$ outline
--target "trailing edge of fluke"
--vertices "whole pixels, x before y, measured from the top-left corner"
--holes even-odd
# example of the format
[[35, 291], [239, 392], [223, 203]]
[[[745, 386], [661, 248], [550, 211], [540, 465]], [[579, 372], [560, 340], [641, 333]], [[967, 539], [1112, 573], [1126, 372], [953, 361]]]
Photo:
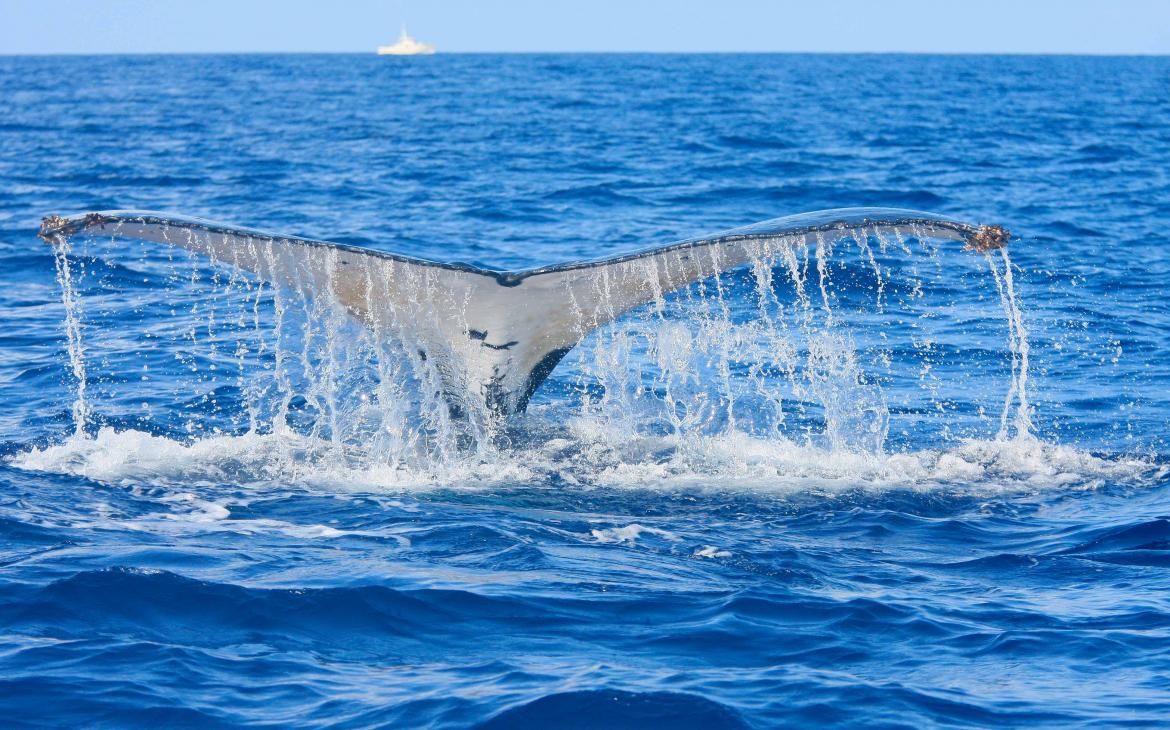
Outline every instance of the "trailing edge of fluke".
[[793, 215], [623, 255], [516, 271], [497, 271], [244, 228], [171, 214], [139, 211], [109, 211], [45, 217], [38, 236], [56, 246], [80, 233], [156, 242], [192, 251], [252, 273], [275, 287], [303, 286], [308, 281], [316, 291], [329, 291], [351, 315], [379, 333], [410, 326], [410, 341], [435, 365], [446, 398], [454, 413], [477, 411], [502, 415], [523, 411], [536, 390], [566, 353], [587, 334], [632, 309], [698, 280], [810, 243], [873, 235], [906, 235], [958, 241], [976, 252], [1004, 247], [1011, 235], [1001, 226], [980, 226], [920, 211], [876, 208], [846, 208]]

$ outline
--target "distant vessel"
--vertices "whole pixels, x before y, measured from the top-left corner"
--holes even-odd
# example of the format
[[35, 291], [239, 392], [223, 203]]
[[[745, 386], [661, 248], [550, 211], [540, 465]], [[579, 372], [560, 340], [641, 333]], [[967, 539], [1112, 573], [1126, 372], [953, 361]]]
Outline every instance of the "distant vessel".
[[409, 36], [403, 25], [399, 38], [395, 44], [388, 46], [378, 46], [377, 51], [378, 55], [429, 55], [435, 53], [435, 46], [420, 42]]

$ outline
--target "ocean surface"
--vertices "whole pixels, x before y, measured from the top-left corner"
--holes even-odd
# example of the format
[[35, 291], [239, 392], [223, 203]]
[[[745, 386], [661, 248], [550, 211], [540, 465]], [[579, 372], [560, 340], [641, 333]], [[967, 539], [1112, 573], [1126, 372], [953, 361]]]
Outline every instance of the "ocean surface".
[[[237, 726], [498, 728], [987, 727], [1160, 727], [1170, 714], [1170, 58], [715, 55], [460, 55], [419, 58], [291, 56], [0, 57], [0, 719], [5, 727]], [[910, 207], [1011, 229], [1008, 252], [966, 252], [953, 243], [875, 236], [764, 261], [669, 294], [585, 338], [537, 393], [526, 415], [461, 431], [392, 353], [315, 292], [278, 293], [238, 273], [139, 241], [90, 239], [55, 252], [35, 236], [42, 216], [105, 209], [161, 210], [444, 261], [510, 270], [610, 255], [793, 213], [846, 206]]]

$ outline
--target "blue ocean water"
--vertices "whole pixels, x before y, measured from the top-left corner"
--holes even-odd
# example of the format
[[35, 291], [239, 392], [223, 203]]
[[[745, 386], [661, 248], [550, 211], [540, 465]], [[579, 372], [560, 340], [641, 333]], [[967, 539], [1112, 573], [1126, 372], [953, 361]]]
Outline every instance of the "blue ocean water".
[[[689, 727], [1160, 726], [1170, 712], [1170, 402], [1170, 312], [1164, 290], [1170, 275], [1170, 58], [813, 56], [482, 56], [393, 59], [359, 56], [0, 57], [0, 425], [0, 711], [7, 726], [100, 726]], [[317, 455], [308, 431], [255, 428], [248, 415], [273, 374], [232, 365], [232, 316], [263, 331], [279, 312], [198, 268], [165, 271], [131, 242], [106, 243], [100, 258], [76, 251], [83, 349], [70, 355], [53, 252], [34, 236], [44, 214], [119, 208], [165, 210], [446, 261], [515, 269], [615, 253], [792, 213], [841, 206], [911, 207], [1011, 228], [1010, 258], [883, 243], [870, 270], [861, 246], [808, 259], [810, 304], [777, 283], [776, 299], [806, 327], [798, 375], [752, 366], [755, 342], [792, 343], [749, 328], [752, 277], [738, 273], [717, 280], [727, 318], [693, 316], [714, 300], [689, 290], [662, 318], [633, 316], [578, 347], [503, 438], [423, 462], [391, 464], [360, 441]], [[708, 410], [705, 421], [680, 433], [664, 421], [665, 382]], [[706, 390], [723, 367], [760, 397], [735, 410]], [[1010, 271], [1025, 330], [1026, 364], [999, 294]], [[317, 379], [294, 400], [293, 430], [330, 396]], [[76, 435], [77, 360], [85, 365], [89, 419]], [[787, 415], [757, 421], [782, 390]], [[820, 308], [816, 264], [832, 273]], [[722, 357], [692, 349], [710, 340], [723, 346]]]

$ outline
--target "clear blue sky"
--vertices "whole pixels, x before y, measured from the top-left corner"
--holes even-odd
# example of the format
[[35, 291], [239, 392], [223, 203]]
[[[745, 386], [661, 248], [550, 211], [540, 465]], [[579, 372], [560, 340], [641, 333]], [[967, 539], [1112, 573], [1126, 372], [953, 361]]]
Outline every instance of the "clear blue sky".
[[702, 51], [949, 52], [1170, 54], [1170, 0], [711, 0], [245, 0], [0, 0], [0, 54], [49, 53], [348, 51], [365, 52], [394, 40], [403, 21], [416, 38], [436, 44], [440, 51]]

